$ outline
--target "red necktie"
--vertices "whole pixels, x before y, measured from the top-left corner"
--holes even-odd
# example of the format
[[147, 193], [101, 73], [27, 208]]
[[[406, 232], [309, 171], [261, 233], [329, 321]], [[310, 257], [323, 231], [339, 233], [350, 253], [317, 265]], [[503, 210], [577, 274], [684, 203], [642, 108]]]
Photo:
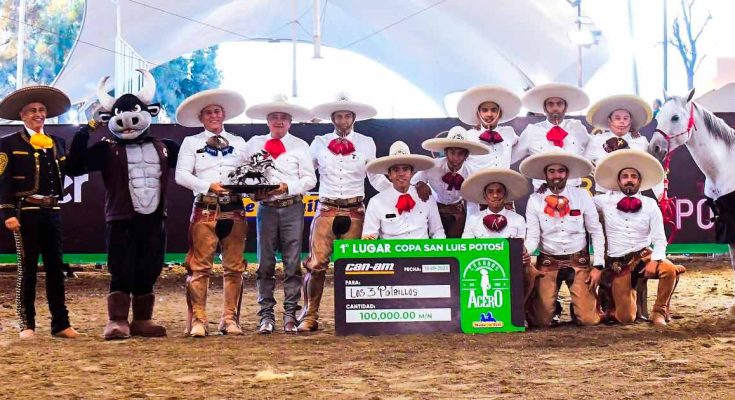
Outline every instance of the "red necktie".
[[396, 204], [396, 208], [400, 216], [404, 212], [410, 212], [416, 204], [411, 195], [407, 193], [400, 195], [398, 199]]
[[642, 206], [642, 202], [639, 198], [635, 197], [630, 197], [626, 196], [620, 200], [617, 204], [617, 209], [624, 212], [629, 213], [634, 213], [639, 211]]
[[442, 177], [442, 181], [447, 184], [447, 190], [460, 190], [462, 185], [465, 179], [459, 174], [448, 172]]
[[280, 155], [286, 151], [285, 147], [281, 140], [277, 138], [273, 138], [265, 142], [264, 150], [268, 152], [273, 159], [277, 159]]
[[479, 139], [485, 142], [492, 144], [496, 144], [504, 141], [502, 137], [499, 133], [495, 131], [488, 130], [484, 132], [479, 136]]
[[505, 216], [498, 214], [488, 214], [483, 218], [483, 222], [486, 228], [492, 231], [499, 232], [507, 226], [507, 219]]
[[338, 155], [348, 155], [352, 154], [355, 150], [354, 144], [350, 141], [346, 139], [342, 138], [336, 138], [331, 140], [328, 146], [328, 148], [333, 154]]
[[555, 217], [555, 212], [558, 212], [559, 217], [563, 217], [569, 214], [570, 210], [569, 200], [564, 196], [552, 195], [548, 195], [545, 199], [546, 204], [544, 212], [551, 217]]
[[564, 129], [557, 125], [555, 125], [547, 132], [546, 136], [547, 140], [551, 141], [555, 146], [559, 147], [563, 147], [564, 144], [563, 141], [568, 134]]

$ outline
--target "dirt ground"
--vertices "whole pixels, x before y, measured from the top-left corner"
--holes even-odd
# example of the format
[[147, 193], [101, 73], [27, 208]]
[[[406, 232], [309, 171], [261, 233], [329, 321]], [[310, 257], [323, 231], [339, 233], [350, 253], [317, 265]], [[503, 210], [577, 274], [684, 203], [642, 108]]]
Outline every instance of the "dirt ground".
[[[546, 399], [591, 398], [735, 398], [735, 317], [727, 316], [726, 307], [733, 301], [733, 283], [728, 261], [722, 257], [678, 260], [689, 267], [672, 302], [676, 319], [665, 329], [655, 329], [648, 324], [584, 328], [568, 325], [523, 333], [485, 335], [439, 334], [369, 337], [335, 337], [333, 326], [333, 293], [330, 288], [324, 301], [324, 330], [314, 334], [261, 336], [255, 333], [257, 308], [254, 279], [251, 272], [245, 292], [242, 321], [246, 335], [238, 337], [211, 336], [200, 340], [184, 337], [185, 320], [184, 277], [179, 267], [167, 270], [158, 283], [157, 320], [168, 326], [169, 338], [104, 341], [100, 336], [106, 320], [105, 298], [108, 279], [107, 274], [86, 269], [68, 282], [68, 301], [73, 325], [85, 336], [75, 341], [51, 338], [41, 275], [39, 282], [37, 338], [32, 341], [19, 341], [14, 310], [14, 273], [0, 272], [0, 374], [4, 382], [0, 398], [68, 398], [91, 399], [122, 398], [281, 398], [297, 396], [340, 399], [345, 398], [542, 398]], [[221, 279], [214, 279], [210, 292], [208, 312], [215, 332], [222, 296]], [[650, 306], [656, 291], [654, 281], [649, 285]]]

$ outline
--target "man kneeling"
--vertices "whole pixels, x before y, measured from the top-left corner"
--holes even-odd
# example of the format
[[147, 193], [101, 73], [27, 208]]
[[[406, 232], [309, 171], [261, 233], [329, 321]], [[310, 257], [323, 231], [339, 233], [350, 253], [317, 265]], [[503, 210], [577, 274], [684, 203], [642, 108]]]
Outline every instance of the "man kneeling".
[[599, 290], [611, 292], [612, 304], [607, 304], [604, 308], [607, 317], [622, 323], [632, 323], [636, 317], [636, 288], [637, 280], [642, 278], [659, 280], [657, 296], [651, 319], [654, 324], [664, 326], [670, 321], [669, 303], [678, 281], [678, 274], [683, 273], [685, 268], [671, 263], [665, 256], [667, 242], [665, 236], [662, 215], [654, 199], [642, 196], [639, 192], [652, 188], [664, 179], [664, 171], [659, 162], [649, 154], [638, 150], [619, 150], [599, 162], [595, 175], [595, 180], [598, 185], [612, 192], [595, 196], [594, 200], [599, 212], [603, 215], [608, 245], [603, 287]]

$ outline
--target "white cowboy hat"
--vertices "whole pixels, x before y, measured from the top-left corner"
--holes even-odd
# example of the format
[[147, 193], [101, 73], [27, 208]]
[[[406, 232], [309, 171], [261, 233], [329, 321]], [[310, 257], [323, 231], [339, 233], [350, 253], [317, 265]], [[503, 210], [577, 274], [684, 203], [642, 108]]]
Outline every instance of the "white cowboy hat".
[[534, 113], [545, 113], [544, 104], [547, 99], [553, 97], [558, 97], [564, 99], [567, 104], [567, 113], [581, 110], [589, 105], [589, 99], [586, 93], [579, 88], [573, 85], [562, 83], [550, 83], [537, 86], [529, 90], [523, 97], [522, 102], [525, 108]]
[[47, 113], [46, 118], [52, 118], [61, 115], [68, 111], [71, 105], [70, 100], [66, 94], [57, 88], [41, 85], [30, 86], [15, 90], [6, 96], [0, 103], [0, 118], [8, 120], [20, 121], [20, 111], [27, 105], [34, 102], [42, 103], [46, 107]]
[[601, 99], [591, 106], [586, 116], [588, 123], [596, 127], [608, 130], [609, 126], [608, 118], [615, 110], [625, 110], [629, 112], [631, 116], [633, 131], [637, 131], [651, 121], [652, 117], [652, 110], [648, 103], [638, 96], [632, 95], [615, 95]]
[[546, 179], [545, 168], [552, 164], [560, 164], [566, 166], [568, 170], [568, 179], [574, 179], [588, 176], [592, 170], [593, 166], [590, 161], [583, 157], [572, 153], [554, 150], [547, 152], [535, 154], [523, 160], [519, 167], [520, 172], [524, 175], [530, 178], [544, 180]]
[[426, 140], [422, 143], [422, 147], [427, 150], [434, 152], [442, 152], [447, 148], [454, 147], [468, 150], [470, 155], [483, 155], [489, 153], [489, 147], [478, 142], [472, 141], [467, 138], [467, 131], [463, 128], [459, 126], [455, 126], [450, 129], [446, 138], [434, 138]]
[[243, 97], [237, 92], [225, 89], [212, 89], [199, 92], [187, 98], [181, 103], [176, 112], [176, 119], [179, 124], [188, 127], [199, 127], [203, 125], [198, 118], [203, 109], [211, 105], [217, 105], [223, 108], [227, 120], [237, 117], [245, 110], [246, 103]]
[[480, 204], [487, 204], [484, 193], [485, 187], [491, 183], [502, 183], [506, 190], [506, 197], [505, 201], [513, 201], [521, 198], [525, 196], [530, 192], [530, 188], [527, 178], [517, 172], [507, 168], [501, 168], [493, 167], [476, 172], [463, 182], [461, 189], [461, 196], [468, 201]]
[[474, 126], [481, 125], [477, 114], [478, 108], [482, 103], [490, 101], [498, 104], [503, 114], [497, 123], [501, 123], [509, 121], [516, 117], [520, 111], [521, 107], [521, 100], [511, 91], [502, 87], [493, 85], [484, 85], [467, 89], [460, 98], [457, 104], [457, 113], [460, 120], [464, 123]]
[[598, 164], [595, 173], [595, 183], [608, 190], [619, 191], [618, 178], [619, 173], [622, 169], [629, 168], [633, 168], [637, 170], [641, 177], [641, 185], [639, 191], [647, 190], [662, 182], [665, 176], [664, 169], [657, 159], [644, 151], [631, 149], [621, 149], [613, 152], [606, 156]]
[[413, 167], [414, 171], [419, 171], [428, 169], [434, 166], [434, 159], [428, 156], [423, 155], [411, 154], [409, 146], [404, 141], [396, 141], [390, 147], [388, 156], [377, 158], [367, 163], [366, 167], [368, 172], [379, 174], [387, 174], [390, 167], [397, 165], [409, 165]]
[[377, 110], [373, 107], [367, 104], [352, 101], [348, 93], [342, 92], [337, 94], [335, 101], [325, 103], [318, 105], [312, 109], [313, 115], [322, 120], [329, 121], [331, 120], [332, 114], [338, 111], [349, 111], [355, 113], [355, 121], [365, 120], [373, 117], [377, 114]]
[[310, 109], [288, 102], [288, 97], [283, 94], [274, 95], [273, 101], [254, 105], [246, 110], [246, 115], [250, 118], [260, 120], [266, 120], [268, 115], [272, 113], [279, 112], [289, 114], [294, 122], [302, 122], [311, 120], [313, 115]]

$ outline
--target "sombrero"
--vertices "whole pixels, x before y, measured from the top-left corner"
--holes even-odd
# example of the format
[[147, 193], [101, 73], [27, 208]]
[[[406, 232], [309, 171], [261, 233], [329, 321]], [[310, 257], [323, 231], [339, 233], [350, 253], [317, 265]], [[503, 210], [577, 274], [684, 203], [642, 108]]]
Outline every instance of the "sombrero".
[[245, 110], [246, 103], [243, 97], [237, 92], [225, 89], [210, 89], [194, 94], [183, 101], [176, 111], [176, 119], [179, 124], [189, 127], [198, 127], [203, 125], [198, 118], [203, 109], [211, 105], [217, 105], [223, 108], [225, 112], [225, 116], [227, 120], [237, 117]]
[[540, 153], [528, 157], [521, 162], [519, 169], [522, 174], [530, 178], [546, 180], [545, 168], [552, 164], [560, 164], [566, 166], [568, 170], [568, 179], [574, 179], [584, 177], [589, 175], [593, 167], [590, 161], [583, 157], [572, 153], [561, 151], [552, 151], [548, 152]]
[[486, 204], [484, 193], [485, 187], [491, 183], [502, 183], [506, 189], [506, 201], [513, 201], [521, 198], [527, 195], [530, 191], [530, 189], [527, 178], [517, 172], [507, 168], [502, 168], [492, 167], [474, 173], [462, 183], [461, 192], [462, 197], [468, 201], [480, 204]]
[[631, 149], [623, 149], [612, 152], [601, 160], [598, 164], [594, 175], [596, 184], [608, 190], [619, 191], [618, 178], [619, 173], [622, 169], [629, 168], [634, 168], [640, 173], [641, 179], [641, 185], [639, 191], [647, 190], [662, 182], [665, 176], [664, 169], [657, 159], [644, 151]]
[[589, 99], [586, 93], [579, 88], [573, 85], [562, 83], [550, 83], [537, 86], [529, 90], [524, 96], [521, 103], [530, 111], [536, 113], [545, 113], [544, 104], [547, 99], [554, 97], [558, 97], [564, 99], [567, 104], [567, 113], [581, 110], [589, 105]]
[[434, 159], [428, 156], [423, 155], [411, 154], [410, 149], [406, 143], [401, 141], [397, 141], [390, 146], [388, 156], [377, 158], [369, 162], [366, 166], [368, 172], [379, 174], [387, 174], [390, 167], [397, 165], [411, 165], [415, 171], [419, 171], [428, 169], [434, 166]]
[[20, 111], [27, 105], [34, 102], [42, 103], [46, 107], [47, 113], [46, 118], [52, 118], [61, 115], [68, 111], [71, 105], [70, 100], [66, 94], [57, 88], [41, 85], [26, 87], [16, 90], [5, 97], [0, 103], [0, 118], [8, 120], [20, 121]]

